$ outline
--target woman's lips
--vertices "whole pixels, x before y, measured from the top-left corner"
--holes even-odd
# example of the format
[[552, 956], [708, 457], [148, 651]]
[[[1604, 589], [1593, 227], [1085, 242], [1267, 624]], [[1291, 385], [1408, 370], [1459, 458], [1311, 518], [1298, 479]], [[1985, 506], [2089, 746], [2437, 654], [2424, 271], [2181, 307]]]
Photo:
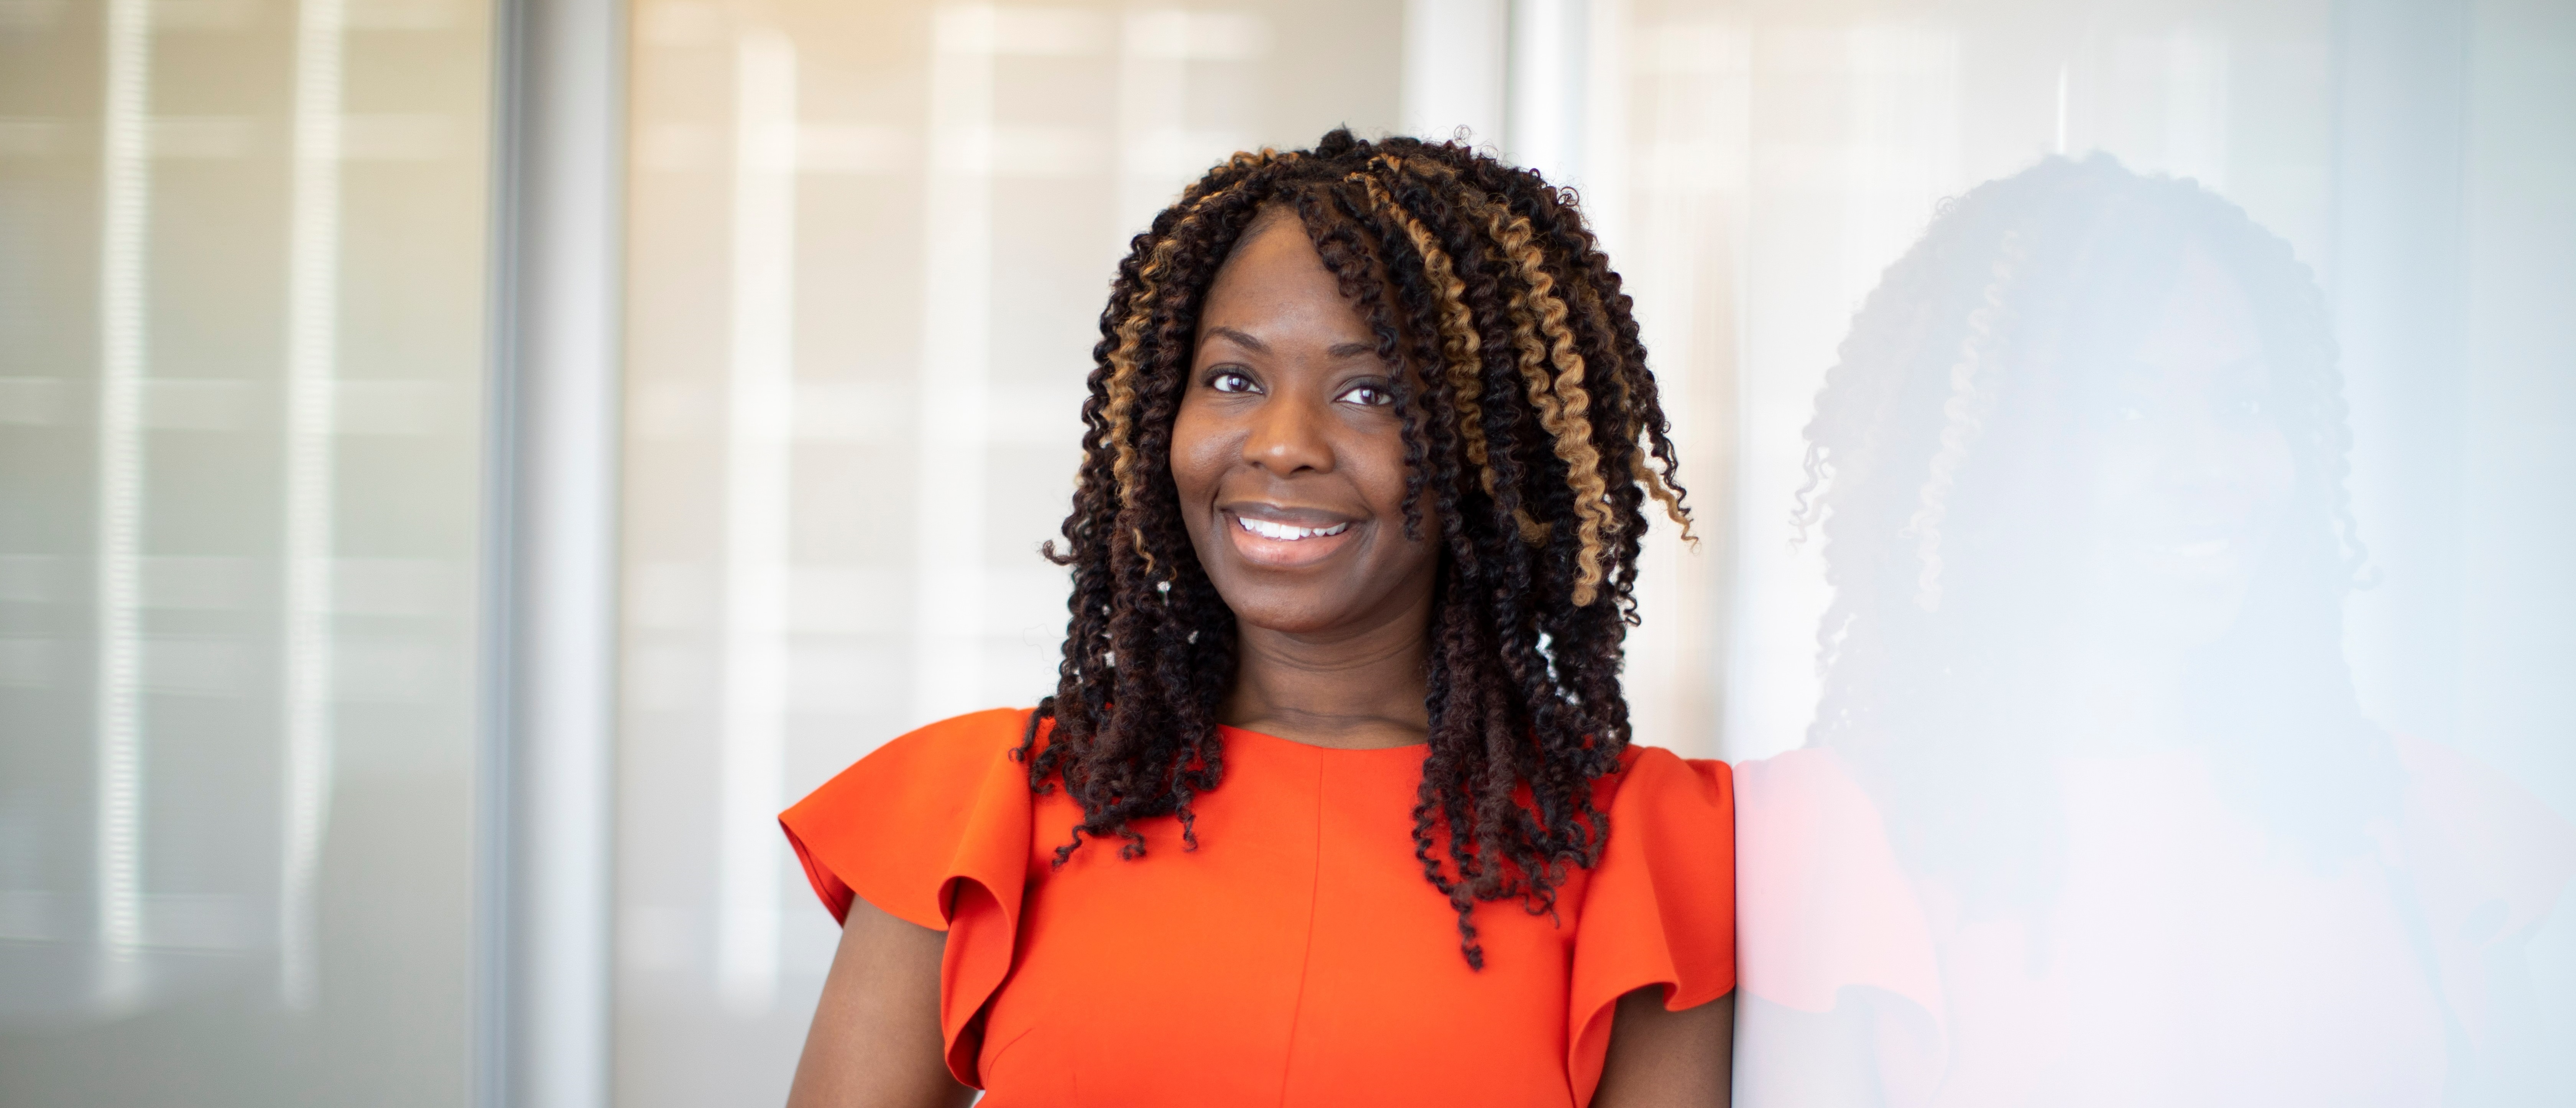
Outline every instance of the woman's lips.
[[1269, 568], [1292, 569], [1313, 565], [1331, 556], [1353, 539], [1355, 533], [1350, 520], [1309, 520], [1293, 521], [1227, 510], [1222, 512], [1228, 524], [1227, 530], [1238, 553], [1248, 562]]

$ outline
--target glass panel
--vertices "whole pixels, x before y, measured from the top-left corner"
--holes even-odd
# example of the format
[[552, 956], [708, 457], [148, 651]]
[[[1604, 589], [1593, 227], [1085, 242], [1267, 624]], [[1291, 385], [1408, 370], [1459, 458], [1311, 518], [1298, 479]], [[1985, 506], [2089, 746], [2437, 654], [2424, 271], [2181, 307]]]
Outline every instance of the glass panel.
[[0, 5], [0, 834], [0, 1101], [14, 1105], [367, 1103], [458, 1104], [468, 1098], [472, 805], [489, 35], [487, 6], [466, 0], [41, 0]]
[[871, 3], [645, 3], [636, 10], [626, 486], [625, 710], [621, 754], [617, 1085], [621, 1101], [645, 1106], [781, 1099], [837, 934], [784, 847], [774, 813], [886, 738], [960, 710], [1031, 702], [1051, 690], [1064, 619], [1064, 577], [1035, 554], [1066, 512], [1096, 318], [1124, 239], [1208, 165], [1239, 147], [1310, 144], [1336, 123], [1383, 129], [1396, 115], [1400, 7], [1343, 0], [1192, 11], [1093, 4], [1016, 8]]
[[2528, 1103], [2568, 1096], [2576, 1077], [2558, 1048], [2576, 1026], [2576, 762], [2567, 743], [2576, 592], [2539, 552], [2566, 550], [2576, 394], [2565, 381], [2576, 152], [2565, 118], [2576, 31], [2564, 4], [2121, 3], [2069, 14], [2045, 3], [1937, 12], [1889, 2], [1806, 9], [1682, 0], [1593, 5], [1595, 41], [1621, 39], [1590, 92], [1622, 113], [1591, 142], [1616, 256], [1633, 282], [1687, 459], [1728, 465], [1732, 541], [1701, 570], [1715, 605], [1703, 733], [1738, 766], [1738, 1104], [2260, 1102]]

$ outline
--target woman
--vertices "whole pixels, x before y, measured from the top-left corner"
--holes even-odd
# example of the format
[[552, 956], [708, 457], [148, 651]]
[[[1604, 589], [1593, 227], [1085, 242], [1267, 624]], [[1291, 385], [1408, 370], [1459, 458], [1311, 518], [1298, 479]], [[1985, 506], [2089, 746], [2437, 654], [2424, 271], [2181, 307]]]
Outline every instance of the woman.
[[1311, 151], [1236, 156], [1191, 187], [1132, 244], [1103, 315], [1073, 510], [1049, 556], [1072, 569], [1071, 618], [1057, 692], [1034, 709], [961, 716], [892, 741], [786, 813], [782, 822], [844, 932], [790, 1096], [794, 1105], [958, 1104], [977, 1085], [994, 1105], [1194, 1103], [1580, 1105], [1722, 1103], [1727, 1085], [1732, 975], [1731, 797], [1727, 767], [1632, 745], [1617, 675], [1649, 497], [1687, 526], [1671, 447], [1626, 298], [1567, 194], [1460, 146], [1358, 139], [1338, 129]]
[[2532, 799], [2439, 746], [2392, 735], [2364, 718], [2342, 655], [2341, 603], [2362, 557], [2344, 495], [2349, 438], [2322, 294], [2287, 244], [2194, 183], [2138, 176], [2103, 155], [2051, 160], [1950, 202], [1861, 309], [1808, 425], [1809, 524], [1820, 524], [1833, 599], [1821, 632], [1824, 692], [1806, 749], [1742, 767], [1746, 1098], [1755, 1105], [2429, 1104], [2491, 1084], [2537, 1043], [2516, 1030], [2511, 962], [2575, 863], [2566, 829]]

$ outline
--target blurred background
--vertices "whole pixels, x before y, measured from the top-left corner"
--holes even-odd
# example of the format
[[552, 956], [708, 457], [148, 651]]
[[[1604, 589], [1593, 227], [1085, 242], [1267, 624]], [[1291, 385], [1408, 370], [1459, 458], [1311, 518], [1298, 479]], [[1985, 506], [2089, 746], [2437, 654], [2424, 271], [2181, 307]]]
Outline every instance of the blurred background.
[[[1708, 542], [1654, 536], [1627, 673], [1641, 740], [1695, 756], [1758, 759], [1803, 745], [1820, 696], [1815, 641], [1829, 595], [1816, 547], [1790, 541], [1808, 417], [1857, 306], [1949, 198], [2050, 155], [2107, 151], [2138, 172], [2195, 179], [2289, 242], [2327, 296], [2351, 412], [2353, 512], [2370, 559], [2341, 643], [2364, 712], [2381, 727], [2464, 752], [2566, 820], [2576, 817], [2576, 434], [2576, 5], [2560, 0], [1807, 0], [1334, 0], [990, 5], [801, 0], [0, 0], [0, 1105], [702, 1105], [780, 1101], [837, 935], [784, 849], [773, 814], [881, 741], [938, 717], [1051, 692], [1065, 582], [1035, 551], [1066, 511], [1097, 314], [1124, 242], [1208, 165], [1238, 148], [1309, 146], [1328, 128], [1470, 138], [1576, 189], [1635, 297]], [[2545, 1034], [2576, 1043], [2576, 941], [2559, 918], [2527, 950]]]

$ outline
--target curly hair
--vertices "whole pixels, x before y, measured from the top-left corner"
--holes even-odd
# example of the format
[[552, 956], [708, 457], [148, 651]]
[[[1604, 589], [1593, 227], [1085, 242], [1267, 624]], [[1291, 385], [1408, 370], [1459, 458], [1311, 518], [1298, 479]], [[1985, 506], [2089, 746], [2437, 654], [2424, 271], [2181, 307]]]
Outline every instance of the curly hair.
[[1428, 738], [1411, 838], [1427, 882], [1454, 907], [1465, 960], [1483, 967], [1473, 914], [1477, 902], [1517, 899], [1532, 913], [1550, 913], [1567, 868], [1595, 865], [1610, 830], [1593, 785], [1617, 769], [1631, 733], [1618, 675], [1650, 497], [1689, 532], [1676, 458], [1627, 295], [1584, 223], [1573, 194], [1456, 143], [1360, 139], [1338, 128], [1308, 151], [1240, 153], [1208, 172], [1130, 243], [1100, 320], [1073, 508], [1045, 556], [1071, 569], [1070, 619], [1055, 694], [1040, 701], [1019, 751], [1034, 791], [1062, 787], [1083, 813], [1059, 866], [1090, 837], [1118, 836], [1125, 859], [1145, 853], [1138, 820], [1175, 815], [1187, 850], [1198, 847], [1191, 804], [1225, 778], [1216, 714], [1236, 667], [1236, 619], [1199, 564], [1185, 529], [1169, 464], [1176, 411], [1188, 381], [1199, 311], [1221, 265], [1262, 210], [1292, 212], [1344, 294], [1360, 309], [1396, 379], [1392, 391], [1407, 467], [1404, 528], [1418, 539], [1430, 525], [1441, 559], [1430, 631]]
[[[1926, 870], [1950, 871], [1972, 894], [2025, 904], [2055, 882], [2054, 792], [2043, 775], [2059, 720], [2034, 707], [2080, 626], [2078, 572], [2089, 442], [2081, 411], [2101, 405], [2105, 357], [2132, 348], [2193, 244], [2237, 280], [2257, 321], [2270, 378], [2264, 408], [2290, 447], [2297, 482], [2237, 624], [2194, 668], [2189, 709], [2223, 784], [2258, 814], [2278, 816], [2292, 791], [2302, 800], [2273, 826], [2336, 854], [2362, 849], [2361, 826], [2396, 803], [2387, 737], [2363, 721], [2340, 647], [2342, 601], [2364, 559], [2345, 493], [2350, 437], [2324, 295], [2288, 243], [2255, 224], [2241, 208], [2189, 181], [2139, 175], [2101, 153], [2079, 161], [2056, 157], [1945, 202], [1922, 239], [1891, 267], [1860, 309], [1815, 402], [1794, 523], [1801, 536], [1820, 528], [1831, 599], [1816, 640], [1823, 692], [1807, 743], [1839, 749], [1878, 793], [1900, 851]], [[1930, 795], [1919, 783], [1936, 770], [1973, 781], [1991, 795]]]

